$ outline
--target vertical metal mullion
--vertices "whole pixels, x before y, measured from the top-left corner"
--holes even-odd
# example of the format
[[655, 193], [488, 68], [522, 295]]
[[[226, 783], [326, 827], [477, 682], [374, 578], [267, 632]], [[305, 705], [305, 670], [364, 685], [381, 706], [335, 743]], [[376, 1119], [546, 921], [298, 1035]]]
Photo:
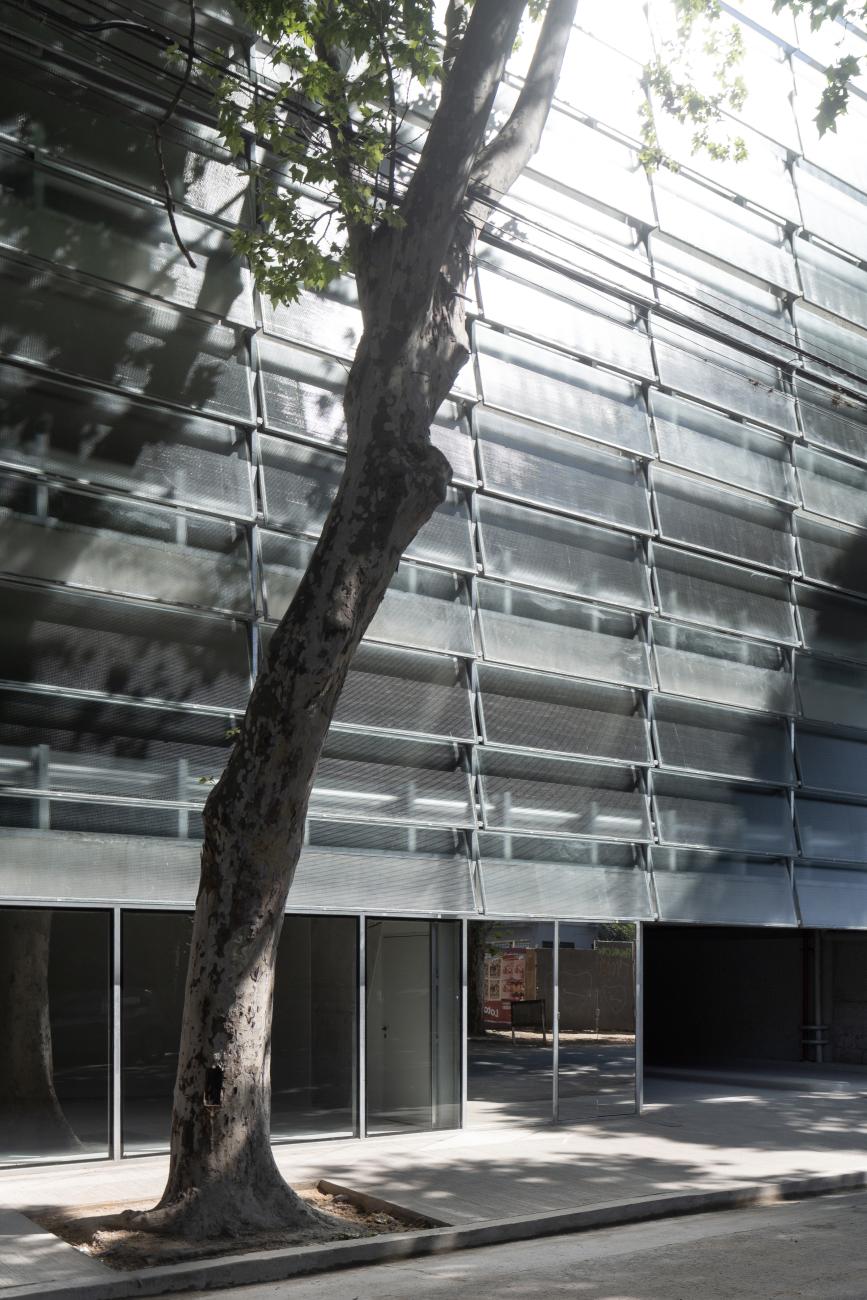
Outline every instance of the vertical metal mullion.
[[112, 973], [111, 1026], [111, 1159], [117, 1161], [122, 1158], [121, 1026], [122, 994], [121, 981], [121, 906], [114, 906], [112, 910], [112, 930], [111, 953]]
[[366, 1136], [366, 916], [362, 913], [358, 919], [358, 1053], [358, 1137], [363, 1140]]
[[468, 1105], [467, 1089], [468, 1085], [468, 942], [468, 920], [464, 918], [460, 921], [461, 933], [461, 965], [460, 1017], [461, 1027], [460, 1060], [460, 1128], [467, 1127]]
[[559, 965], [559, 939], [560, 921], [556, 919], [553, 923], [553, 1001], [552, 1024], [552, 1120], [555, 1125], [559, 1122]]
[[644, 1102], [644, 930], [643, 923], [639, 921], [636, 925], [635, 954], [635, 969], [634, 973], [635, 987], [635, 1100], [637, 1113], [642, 1114]]

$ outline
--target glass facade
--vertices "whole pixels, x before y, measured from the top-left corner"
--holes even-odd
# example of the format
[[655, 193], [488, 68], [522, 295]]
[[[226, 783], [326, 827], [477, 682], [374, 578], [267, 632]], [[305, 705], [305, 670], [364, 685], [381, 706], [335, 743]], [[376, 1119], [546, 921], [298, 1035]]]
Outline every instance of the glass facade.
[[[568, 927], [670, 921], [796, 927], [818, 917], [859, 928], [867, 911], [867, 782], [860, 767], [867, 743], [867, 319], [863, 300], [867, 179], [858, 134], [862, 93], [839, 133], [818, 137], [812, 124], [822, 73], [805, 19], [784, 21], [758, 0], [742, 27], [757, 95], [743, 109], [749, 160], [738, 166], [691, 155], [674, 125], [660, 118], [662, 142], [682, 166], [648, 176], [638, 164], [641, 64], [652, 48], [645, 7], [630, 0], [628, 23], [595, 2], [583, 5], [543, 145], [483, 236], [469, 288], [473, 356], [432, 429], [454, 472], [451, 493], [411, 547], [356, 658], [322, 759], [280, 958], [274, 1041], [274, 1133], [284, 1138], [458, 1122], [461, 1108], [460, 922], [560, 926], [560, 1010], [572, 953]], [[6, 616], [0, 656], [0, 897], [10, 918], [53, 914], [47, 984], [57, 1103], [89, 1153], [148, 1150], [163, 1143], [204, 794], [221, 765], [267, 641], [295, 588], [330, 501], [345, 453], [341, 395], [360, 324], [351, 280], [280, 309], [261, 299], [226, 236], [254, 212], [249, 176], [219, 143], [206, 88], [193, 81], [165, 133], [166, 168], [196, 268], [189, 268], [168, 235], [151, 145], [153, 96], [171, 97], [173, 76], [148, 52], [139, 63], [109, 45], [84, 61], [76, 35], [8, 12], [0, 89], [0, 274], [6, 282], [0, 340], [0, 583]], [[628, 1079], [627, 1042], [590, 1050], [561, 1036], [559, 1056], [536, 1071], [565, 1113], [590, 1077], [602, 1097]], [[419, 1066], [405, 1097], [387, 1093], [388, 1058], [415, 1017]], [[202, 39], [253, 57], [223, 9], [203, 8]], [[371, 955], [402, 948], [413, 978], [404, 985]], [[518, 51], [498, 109], [511, 103], [526, 54]], [[26, 1158], [8, 1121], [2, 1157]], [[106, 80], [122, 63], [123, 111]], [[611, 939], [610, 968], [629, 964]], [[112, 1078], [123, 1104], [109, 1115]]]

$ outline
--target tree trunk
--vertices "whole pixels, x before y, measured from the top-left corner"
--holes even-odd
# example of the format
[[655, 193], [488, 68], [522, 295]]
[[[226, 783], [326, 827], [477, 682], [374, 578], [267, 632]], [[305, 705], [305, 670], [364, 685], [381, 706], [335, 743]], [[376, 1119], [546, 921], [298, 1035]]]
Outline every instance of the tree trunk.
[[256, 682], [243, 729], [225, 772], [206, 803], [201, 877], [192, 939], [174, 1105], [169, 1180], [156, 1209], [126, 1218], [131, 1226], [198, 1237], [261, 1229], [297, 1227], [310, 1236], [334, 1234], [334, 1224], [299, 1200], [279, 1175], [270, 1147], [270, 1040], [275, 959], [288, 891], [301, 848], [306, 810], [320, 751], [354, 651], [379, 604], [406, 546], [444, 498], [451, 472], [447, 461], [429, 441], [430, 414], [419, 393], [412, 353], [389, 363], [366, 337], [353, 366], [345, 402], [350, 446], [344, 477], [313, 556], [292, 603], [270, 644], [267, 666]]
[[0, 1021], [5, 1031], [0, 1063], [0, 1114], [5, 1135], [0, 1141], [2, 1152], [14, 1152], [21, 1155], [75, 1151], [80, 1145], [62, 1110], [54, 1088], [52, 1042], [49, 1012], [48, 970], [50, 953], [51, 911], [9, 909], [0, 913]]

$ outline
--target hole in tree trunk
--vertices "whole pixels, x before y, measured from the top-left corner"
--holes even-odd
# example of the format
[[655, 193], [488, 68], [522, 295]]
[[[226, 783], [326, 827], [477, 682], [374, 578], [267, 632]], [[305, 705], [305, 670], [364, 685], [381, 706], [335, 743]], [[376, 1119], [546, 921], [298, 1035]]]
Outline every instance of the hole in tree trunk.
[[211, 1067], [206, 1070], [205, 1078], [204, 1101], [205, 1106], [216, 1107], [220, 1106], [222, 1101], [223, 1073], [222, 1069], [218, 1067]]

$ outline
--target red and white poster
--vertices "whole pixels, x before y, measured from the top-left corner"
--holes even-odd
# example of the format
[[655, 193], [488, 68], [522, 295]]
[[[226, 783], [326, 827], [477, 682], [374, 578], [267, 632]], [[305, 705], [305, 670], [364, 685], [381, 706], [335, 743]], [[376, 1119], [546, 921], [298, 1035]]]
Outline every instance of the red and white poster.
[[484, 1021], [489, 1024], [509, 1026], [511, 1022], [510, 1001], [523, 999], [525, 992], [525, 948], [509, 948], [496, 955], [485, 955], [485, 966]]

